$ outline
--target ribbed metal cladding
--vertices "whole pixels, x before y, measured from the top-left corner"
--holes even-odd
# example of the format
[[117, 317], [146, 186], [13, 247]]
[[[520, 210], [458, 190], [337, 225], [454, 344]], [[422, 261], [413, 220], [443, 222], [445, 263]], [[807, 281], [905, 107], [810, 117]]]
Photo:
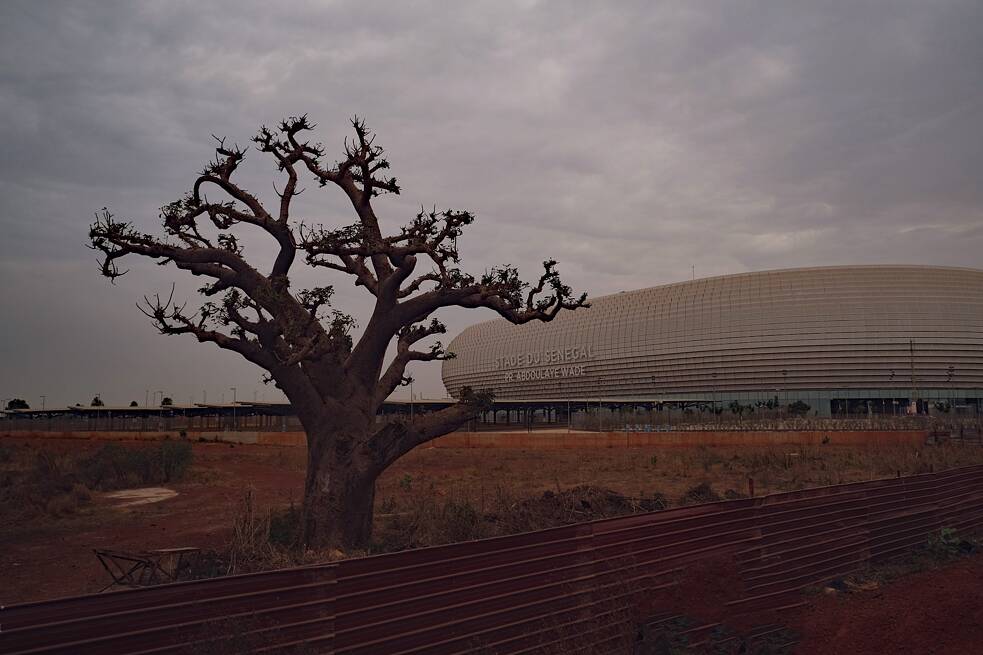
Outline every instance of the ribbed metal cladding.
[[744, 392], [761, 395], [790, 390], [897, 390], [898, 397], [908, 397], [913, 385], [919, 390], [940, 389], [975, 397], [983, 386], [983, 270], [919, 266], [846, 266], [767, 271], [701, 279], [594, 298], [591, 308], [562, 313], [551, 322], [516, 326], [500, 318], [469, 327], [451, 342], [449, 350], [458, 356], [443, 363], [443, 381], [450, 395], [458, 396], [463, 386], [494, 390], [501, 399], [628, 398], [700, 396]]

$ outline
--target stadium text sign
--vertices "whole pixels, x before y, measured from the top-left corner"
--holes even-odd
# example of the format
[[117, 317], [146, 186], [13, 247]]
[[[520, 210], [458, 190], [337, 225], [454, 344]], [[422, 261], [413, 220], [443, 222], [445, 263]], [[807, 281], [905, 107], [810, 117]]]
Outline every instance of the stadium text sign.
[[[545, 380], [569, 377], [584, 376], [585, 368], [582, 362], [593, 358], [592, 348], [588, 346], [559, 349], [552, 349], [539, 352], [530, 352], [496, 358], [493, 363], [497, 370], [505, 370], [504, 382], [516, 382], [536, 380]], [[533, 369], [531, 370], [513, 370], [515, 369]]]

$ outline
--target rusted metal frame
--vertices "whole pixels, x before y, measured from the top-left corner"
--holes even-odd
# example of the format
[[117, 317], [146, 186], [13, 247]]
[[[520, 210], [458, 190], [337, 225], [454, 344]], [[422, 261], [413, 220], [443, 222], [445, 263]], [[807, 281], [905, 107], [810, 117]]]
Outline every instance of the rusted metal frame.
[[[114, 553], [110, 551], [95, 549], [94, 551], [100, 564], [112, 578], [112, 582], [101, 589], [98, 594], [114, 586], [131, 587], [145, 586], [132, 579], [134, 573], [154, 564], [148, 560], [126, 555]], [[128, 568], [120, 563], [122, 560], [133, 564]], [[115, 572], [107, 563], [106, 558], [116, 567]]]

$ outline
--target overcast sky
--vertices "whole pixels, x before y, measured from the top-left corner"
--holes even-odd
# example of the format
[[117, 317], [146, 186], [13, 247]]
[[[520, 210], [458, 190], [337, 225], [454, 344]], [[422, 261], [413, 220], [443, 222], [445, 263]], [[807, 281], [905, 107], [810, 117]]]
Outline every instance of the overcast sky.
[[[555, 257], [567, 282], [594, 295], [668, 283], [696, 277], [793, 266], [870, 263], [914, 263], [980, 267], [983, 254], [983, 2], [939, 0], [619, 3], [529, 2], [445, 3], [7, 2], [0, 3], [0, 345], [0, 397], [19, 396], [36, 406], [44, 393], [49, 407], [90, 400], [98, 392], [110, 404], [123, 404], [159, 390], [179, 402], [229, 399], [276, 398], [252, 365], [191, 337], [160, 337], [133, 305], [144, 293], [169, 290], [172, 280], [186, 298], [201, 284], [180, 271], [130, 261], [131, 272], [114, 286], [98, 274], [95, 254], [84, 247], [93, 212], [104, 206], [150, 231], [158, 227], [158, 207], [182, 196], [212, 152], [212, 133], [246, 144], [259, 126], [307, 112], [334, 159], [353, 113], [365, 117], [386, 149], [405, 192], [377, 203], [386, 228], [396, 229], [422, 205], [474, 210], [479, 220], [461, 242], [467, 268], [476, 273], [498, 263], [513, 263], [532, 278], [545, 257]], [[310, 184], [298, 207], [304, 220], [339, 225], [353, 221], [338, 191]], [[261, 153], [250, 152], [241, 180], [269, 199], [276, 173]], [[364, 318], [368, 299], [341, 276], [336, 305]], [[418, 394], [443, 396], [437, 363], [413, 368]], [[491, 314], [460, 310], [445, 316], [452, 333]], [[273, 245], [249, 233], [246, 254], [268, 261]], [[297, 288], [333, 277], [329, 272], [298, 271]]]

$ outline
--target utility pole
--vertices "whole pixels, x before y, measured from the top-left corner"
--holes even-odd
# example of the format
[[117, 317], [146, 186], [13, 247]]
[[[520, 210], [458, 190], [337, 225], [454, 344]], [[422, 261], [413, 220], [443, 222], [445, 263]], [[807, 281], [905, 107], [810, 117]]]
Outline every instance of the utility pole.
[[41, 395], [42, 405], [42, 412], [45, 411], [46, 395]]
[[149, 389], [145, 389], [145, 400], [144, 407], [148, 407], [149, 405]]

